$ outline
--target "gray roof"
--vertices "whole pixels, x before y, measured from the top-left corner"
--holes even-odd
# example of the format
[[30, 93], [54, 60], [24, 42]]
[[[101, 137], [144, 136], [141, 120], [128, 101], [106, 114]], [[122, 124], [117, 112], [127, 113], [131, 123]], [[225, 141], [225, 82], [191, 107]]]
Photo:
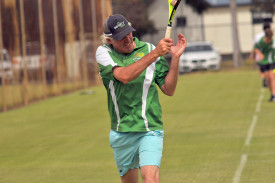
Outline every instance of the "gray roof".
[[[209, 3], [210, 3], [211, 6], [229, 6], [229, 4], [230, 0], [205, 0]], [[238, 6], [239, 5], [246, 5], [251, 4], [252, 0], [236, 0]]]

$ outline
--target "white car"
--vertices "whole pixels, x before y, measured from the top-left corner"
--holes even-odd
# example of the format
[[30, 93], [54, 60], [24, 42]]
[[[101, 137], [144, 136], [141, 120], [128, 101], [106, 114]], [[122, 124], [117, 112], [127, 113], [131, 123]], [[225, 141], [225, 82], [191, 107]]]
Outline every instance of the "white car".
[[[4, 77], [6, 80], [10, 80], [13, 78], [12, 65], [12, 64], [8, 51], [5, 49], [2, 50], [3, 56], [3, 64], [1, 58], [0, 60], [0, 83], [1, 85], [2, 77], [2, 71], [4, 71]], [[3, 65], [3, 70], [2, 68]]]
[[179, 63], [179, 72], [182, 73], [190, 72], [196, 70], [219, 70], [220, 68], [221, 57], [218, 51], [214, 50], [212, 44], [208, 42], [191, 42], [187, 44], [186, 48], [183, 54], [181, 55]]

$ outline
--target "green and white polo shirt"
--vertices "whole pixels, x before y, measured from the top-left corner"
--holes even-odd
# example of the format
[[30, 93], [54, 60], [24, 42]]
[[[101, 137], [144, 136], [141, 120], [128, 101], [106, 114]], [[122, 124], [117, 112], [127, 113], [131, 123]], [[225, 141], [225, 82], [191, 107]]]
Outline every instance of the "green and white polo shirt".
[[263, 65], [270, 64], [275, 62], [274, 59], [274, 57], [275, 43], [273, 39], [272, 42], [268, 44], [265, 43], [264, 38], [263, 36], [255, 45], [254, 48], [255, 48], [259, 49], [264, 56], [264, 59], [257, 62], [261, 65]]
[[112, 70], [114, 66], [120, 66], [122, 67], [127, 66], [136, 62], [155, 48], [152, 44], [140, 41], [136, 38], [134, 38], [136, 46], [132, 52], [127, 55], [118, 53], [111, 45], [105, 45], [99, 46], [96, 53], [96, 58], [100, 71], [101, 76], [108, 95], [108, 108], [111, 120], [111, 129], [115, 131], [124, 132], [143, 132], [155, 130], [163, 130], [163, 125], [161, 115], [162, 113], [157, 90], [156, 84], [160, 87], [164, 84], [165, 78], [169, 70], [169, 66], [163, 57], [160, 57], [149, 66], [147, 68], [138, 78], [126, 84], [124, 84], [114, 78]]

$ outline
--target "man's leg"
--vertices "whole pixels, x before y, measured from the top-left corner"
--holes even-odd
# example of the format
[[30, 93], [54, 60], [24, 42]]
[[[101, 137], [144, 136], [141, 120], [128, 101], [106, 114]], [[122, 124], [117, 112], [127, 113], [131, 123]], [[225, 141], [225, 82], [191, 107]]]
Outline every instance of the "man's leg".
[[265, 71], [264, 73], [266, 82], [268, 87], [270, 91], [271, 93], [272, 91], [271, 84], [271, 80], [270, 76], [269, 71]]
[[266, 79], [267, 76], [265, 75], [266, 67], [263, 65], [257, 64], [259, 68], [259, 74], [262, 80], [262, 86], [264, 87], [268, 87], [268, 82], [267, 84], [268, 81]]
[[270, 70], [269, 72], [268, 70], [268, 74], [270, 82], [270, 90], [273, 97], [274, 99], [275, 93], [275, 80], [273, 70]]
[[141, 174], [143, 181], [143, 183], [157, 183], [161, 182], [159, 180], [159, 168], [158, 166], [150, 165], [145, 165], [147, 166], [142, 166], [141, 169]]
[[271, 96], [269, 100], [269, 101], [274, 102], [275, 102], [275, 80], [274, 75], [272, 70], [269, 70], [265, 71], [265, 77], [268, 85], [269, 91], [270, 89]]
[[262, 73], [259, 69], [259, 73], [262, 80], [262, 85], [263, 87], [267, 87], [266, 79], [265, 78], [264, 73]]
[[138, 172], [139, 164], [138, 151], [140, 135], [136, 133], [127, 133], [112, 131], [111, 129], [110, 136], [110, 144], [113, 149], [113, 152], [118, 171], [119, 174], [121, 178], [121, 182], [124, 183], [138, 183]]
[[139, 173], [137, 168], [135, 169], [129, 169], [127, 173], [125, 175], [121, 176], [121, 182], [124, 183], [138, 183], [138, 173]]

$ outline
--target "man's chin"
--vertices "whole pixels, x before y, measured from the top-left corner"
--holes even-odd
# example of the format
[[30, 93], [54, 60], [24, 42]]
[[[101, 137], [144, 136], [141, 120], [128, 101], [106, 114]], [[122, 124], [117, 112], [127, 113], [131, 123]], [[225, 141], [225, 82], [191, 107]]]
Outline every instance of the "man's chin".
[[133, 51], [132, 50], [135, 48], [132, 46], [127, 46], [129, 47], [125, 47], [125, 51], [126, 49], [129, 53]]

